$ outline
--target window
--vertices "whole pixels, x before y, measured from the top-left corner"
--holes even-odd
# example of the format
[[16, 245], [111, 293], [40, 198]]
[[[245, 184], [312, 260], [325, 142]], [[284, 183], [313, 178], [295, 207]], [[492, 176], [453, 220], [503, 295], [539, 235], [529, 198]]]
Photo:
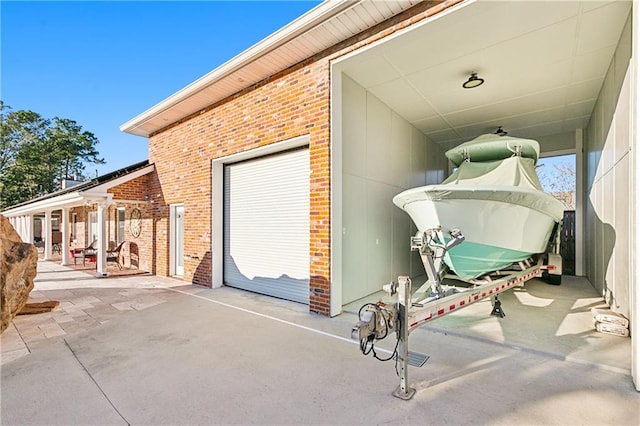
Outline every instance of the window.
[[118, 207], [117, 210], [117, 244], [119, 244], [124, 241], [125, 237], [125, 208], [123, 207]]
[[89, 229], [88, 232], [88, 240], [87, 245], [94, 241], [95, 240], [97, 240], [98, 229], [98, 225], [97, 212], [95, 211], [89, 211], [88, 214]]
[[51, 226], [52, 232], [56, 232], [60, 231], [60, 217], [56, 214], [52, 214], [51, 219]]
[[72, 227], [70, 239], [73, 243], [77, 242], [77, 213], [73, 213], [72, 216]]

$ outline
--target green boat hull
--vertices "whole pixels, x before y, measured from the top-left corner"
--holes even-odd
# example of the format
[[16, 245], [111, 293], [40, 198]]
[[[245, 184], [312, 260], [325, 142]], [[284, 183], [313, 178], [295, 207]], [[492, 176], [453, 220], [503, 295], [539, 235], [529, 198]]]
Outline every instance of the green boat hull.
[[531, 257], [531, 253], [523, 252], [499, 247], [495, 247], [468, 241], [464, 241], [447, 252], [445, 256], [445, 262], [454, 273], [462, 280], [470, 280], [482, 276], [488, 271], [495, 271], [505, 269], [513, 264]]

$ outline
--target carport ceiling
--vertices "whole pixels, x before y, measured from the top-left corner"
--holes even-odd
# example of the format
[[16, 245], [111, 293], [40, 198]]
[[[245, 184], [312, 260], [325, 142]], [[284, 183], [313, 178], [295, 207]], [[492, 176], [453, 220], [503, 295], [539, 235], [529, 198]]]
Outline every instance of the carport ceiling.
[[[431, 140], [449, 148], [483, 133], [494, 132], [500, 125], [512, 135], [532, 138], [571, 131], [586, 127], [631, 8], [629, 1], [598, 2], [522, 1], [479, 1], [459, 8], [346, 59], [336, 66], [427, 135]], [[462, 85], [473, 70], [486, 81], [481, 87], [463, 90]]]

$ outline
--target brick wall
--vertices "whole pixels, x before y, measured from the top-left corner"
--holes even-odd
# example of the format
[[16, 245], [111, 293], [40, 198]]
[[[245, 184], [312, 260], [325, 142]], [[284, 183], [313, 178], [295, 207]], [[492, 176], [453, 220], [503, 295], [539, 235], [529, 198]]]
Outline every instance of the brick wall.
[[[135, 268], [145, 271], [153, 272], [154, 264], [154, 213], [153, 204], [148, 201], [153, 176], [145, 175], [107, 190], [113, 195], [113, 202], [106, 211], [106, 233], [107, 247], [115, 247], [117, 244], [118, 208], [123, 208], [125, 213], [124, 238], [126, 242], [122, 250], [124, 266]], [[72, 229], [73, 214], [77, 214], [76, 232], [70, 245], [70, 249], [87, 247], [92, 241], [89, 226], [89, 213], [97, 211], [97, 207], [93, 205], [71, 208], [69, 212], [70, 229]], [[139, 236], [134, 236], [131, 232], [131, 213], [136, 207], [141, 213], [141, 231]]]
[[[125, 222], [124, 229], [124, 237], [125, 243], [122, 250], [124, 266], [152, 272], [154, 268], [154, 215], [153, 204], [149, 201], [150, 195], [150, 183], [153, 179], [152, 174], [146, 174], [107, 190], [113, 195], [113, 204], [107, 209], [107, 240], [110, 244], [115, 246], [117, 242], [118, 208], [124, 209]], [[132, 234], [131, 225], [131, 214], [134, 209], [138, 209], [141, 213], [140, 234], [136, 236]]]
[[[71, 243], [70, 248], [85, 247], [89, 245], [92, 241], [88, 241], [88, 222], [87, 207], [74, 207], [69, 210], [70, 232]], [[76, 232], [74, 235], [72, 226], [73, 220], [73, 214], [76, 214]]]
[[310, 282], [310, 310], [325, 315], [330, 313], [330, 66], [332, 60], [389, 35], [455, 4], [461, 0], [443, 1], [425, 2], [377, 26], [209, 107], [152, 135], [149, 139], [149, 162], [155, 163], [157, 174], [150, 182], [150, 196], [154, 203], [156, 274], [165, 276], [169, 274], [168, 255], [169, 204], [182, 203], [185, 208], [185, 281], [211, 287], [211, 220], [212, 185], [211, 162], [214, 159], [307, 134], [310, 141]]
[[148, 201], [149, 195], [149, 175], [144, 175], [119, 185], [108, 190], [108, 193], [113, 194], [114, 201], [120, 200], [133, 201], [131, 200], [144, 201]]

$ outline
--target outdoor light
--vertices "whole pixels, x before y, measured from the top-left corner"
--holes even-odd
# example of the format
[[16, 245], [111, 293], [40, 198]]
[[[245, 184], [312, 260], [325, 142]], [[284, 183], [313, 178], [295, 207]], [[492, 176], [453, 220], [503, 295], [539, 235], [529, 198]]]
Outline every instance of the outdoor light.
[[498, 136], [503, 136], [507, 135], [507, 132], [505, 130], [504, 131], [500, 125], [494, 133], [495, 134], [500, 135]]
[[474, 88], [479, 86], [483, 84], [484, 83], [484, 79], [478, 77], [476, 72], [472, 72], [471, 75], [467, 81], [462, 84], [462, 87], [466, 89]]

